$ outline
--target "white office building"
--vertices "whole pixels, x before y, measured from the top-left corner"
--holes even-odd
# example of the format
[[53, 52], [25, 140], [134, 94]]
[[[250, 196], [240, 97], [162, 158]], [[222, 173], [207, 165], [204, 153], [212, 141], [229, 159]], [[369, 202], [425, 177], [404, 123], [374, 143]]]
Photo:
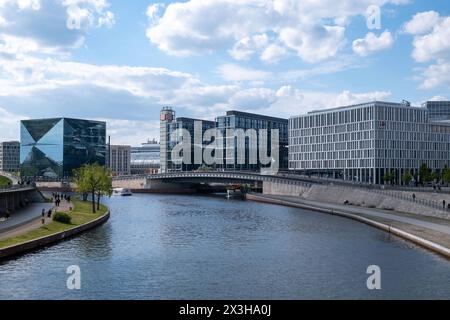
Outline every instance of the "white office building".
[[114, 176], [123, 175], [130, 175], [131, 171], [131, 146], [121, 145], [109, 145], [109, 166]]
[[394, 175], [394, 183], [402, 183], [402, 176], [407, 171], [417, 178], [421, 164], [425, 164], [434, 171], [441, 171], [445, 165], [450, 166], [450, 123], [433, 121], [429, 116], [430, 112], [426, 107], [413, 107], [407, 102], [399, 103], [380, 102], [379, 101], [312, 112], [304, 115], [293, 117], [289, 120], [289, 169], [301, 173], [325, 176], [363, 182], [383, 183], [383, 176], [387, 171]]

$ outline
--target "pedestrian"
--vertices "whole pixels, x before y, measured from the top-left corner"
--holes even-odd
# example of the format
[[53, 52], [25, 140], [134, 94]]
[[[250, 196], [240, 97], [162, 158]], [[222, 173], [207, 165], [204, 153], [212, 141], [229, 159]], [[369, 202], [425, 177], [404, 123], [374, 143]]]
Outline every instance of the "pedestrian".
[[49, 209], [48, 212], [47, 217], [50, 218], [51, 218], [52, 214], [52, 209]]
[[45, 218], [42, 218], [41, 220], [42, 224], [45, 224]]
[[41, 212], [42, 218], [45, 218], [45, 209], [42, 209], [42, 214]]
[[443, 201], [443, 208], [444, 210], [446, 206], [446, 202], [444, 199]]
[[413, 192], [412, 197], [414, 202], [416, 198], [416, 196]]

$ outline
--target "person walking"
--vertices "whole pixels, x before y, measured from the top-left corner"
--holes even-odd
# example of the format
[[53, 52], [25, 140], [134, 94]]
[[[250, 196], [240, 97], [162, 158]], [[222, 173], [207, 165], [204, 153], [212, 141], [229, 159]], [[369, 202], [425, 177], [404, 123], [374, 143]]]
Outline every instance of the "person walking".
[[414, 202], [416, 198], [416, 196], [413, 192], [412, 197]]
[[443, 209], [445, 210], [446, 205], [446, 201], [444, 199], [443, 201]]
[[42, 214], [42, 218], [45, 218], [45, 210], [43, 207], [42, 211], [41, 216]]
[[47, 215], [48, 218], [51, 218], [52, 214], [52, 209], [49, 209]]

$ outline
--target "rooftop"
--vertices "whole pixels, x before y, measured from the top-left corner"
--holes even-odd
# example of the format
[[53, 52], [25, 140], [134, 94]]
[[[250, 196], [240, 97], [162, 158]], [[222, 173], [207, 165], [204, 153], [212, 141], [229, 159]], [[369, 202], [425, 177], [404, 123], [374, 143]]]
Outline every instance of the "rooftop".
[[[359, 104], [343, 106], [318, 110], [314, 110], [307, 113], [306, 115], [311, 115], [316, 114], [331, 112], [342, 110], [349, 109], [364, 107], [377, 105], [393, 107], [418, 109], [422, 110], [424, 108], [412, 106], [408, 103], [410, 102], [405, 101], [401, 103], [390, 102], [380, 101], [371, 101], [373, 102], [368, 102]], [[300, 117], [299, 116], [295, 116], [292, 118], [298, 117]], [[305, 113], [304, 115], [300, 115], [301, 118], [301, 116], [305, 116]]]
[[[287, 119], [269, 116], [258, 114], [251, 113], [234, 110], [230, 110], [232, 111], [227, 111], [226, 116], [233, 116], [233, 115], [260, 119], [262, 120], [277, 121], [281, 122], [285, 122], [288, 120]], [[224, 116], [220, 116], [218, 118], [222, 117]]]

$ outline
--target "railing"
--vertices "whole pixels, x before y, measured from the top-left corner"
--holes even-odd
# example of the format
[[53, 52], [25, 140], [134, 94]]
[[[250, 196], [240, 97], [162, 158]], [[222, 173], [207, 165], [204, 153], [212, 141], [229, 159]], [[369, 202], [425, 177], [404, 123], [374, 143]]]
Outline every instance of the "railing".
[[12, 186], [4, 187], [0, 188], [0, 192], [7, 192], [21, 190], [30, 190], [35, 189], [35, 186], [31, 185], [24, 185], [26, 186], [20, 185], [14, 185]]
[[193, 171], [191, 172], [179, 172], [148, 175], [120, 176], [113, 178], [116, 180], [131, 180], [146, 179], [153, 180], [170, 179], [187, 178], [185, 179], [194, 178], [213, 178], [224, 179], [243, 180], [264, 182], [262, 181], [271, 182], [283, 182], [289, 184], [312, 186], [313, 181], [303, 178], [272, 175], [264, 175], [254, 172], [225, 172], [221, 171], [205, 172], [197, 172]]

